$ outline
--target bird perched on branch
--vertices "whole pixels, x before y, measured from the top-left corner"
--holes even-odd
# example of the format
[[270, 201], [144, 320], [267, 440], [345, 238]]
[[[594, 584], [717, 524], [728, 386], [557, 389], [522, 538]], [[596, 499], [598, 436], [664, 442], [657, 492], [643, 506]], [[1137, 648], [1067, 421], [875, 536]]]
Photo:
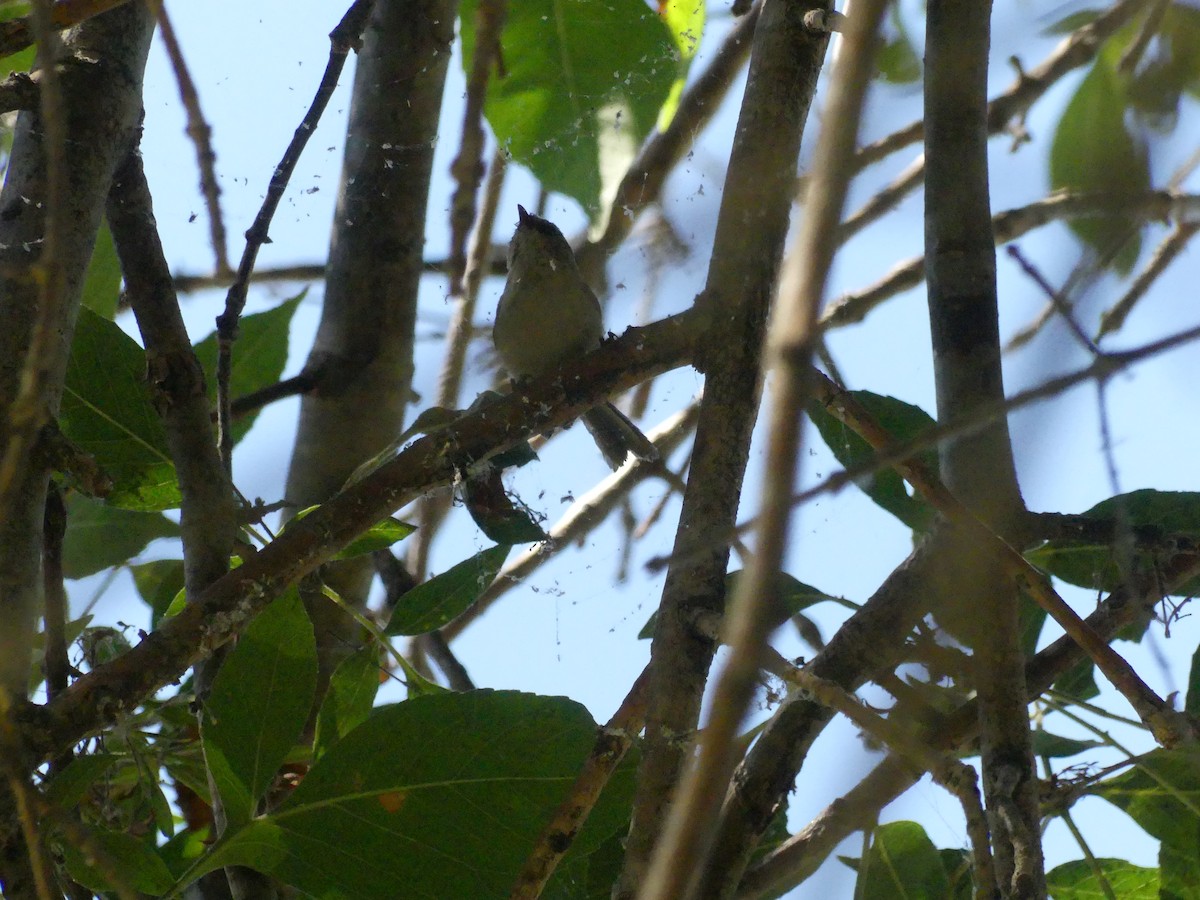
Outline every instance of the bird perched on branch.
[[[497, 308], [492, 340], [508, 373], [515, 377], [540, 375], [598, 347], [604, 332], [601, 308], [597, 298], [580, 273], [572, 249], [560, 230], [552, 223], [519, 207], [519, 221], [508, 251], [508, 278]], [[626, 416], [606, 401], [586, 412], [581, 418], [610, 466], [616, 470], [631, 453], [643, 460], [658, 459], [658, 449]]]

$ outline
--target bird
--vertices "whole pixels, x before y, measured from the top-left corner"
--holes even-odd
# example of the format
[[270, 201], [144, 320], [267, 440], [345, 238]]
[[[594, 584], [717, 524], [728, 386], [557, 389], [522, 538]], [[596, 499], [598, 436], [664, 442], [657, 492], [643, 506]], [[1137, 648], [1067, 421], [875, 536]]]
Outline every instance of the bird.
[[[605, 331], [600, 303], [580, 272], [572, 248], [556, 225], [518, 205], [519, 220], [508, 249], [508, 276], [498, 303], [493, 330], [493, 341], [500, 359], [511, 377], [538, 376], [598, 347]], [[627, 417], [606, 400], [584, 413], [582, 419], [606, 461], [614, 470], [622, 467], [630, 453], [642, 460], [652, 461], [660, 458], [656, 447]]]

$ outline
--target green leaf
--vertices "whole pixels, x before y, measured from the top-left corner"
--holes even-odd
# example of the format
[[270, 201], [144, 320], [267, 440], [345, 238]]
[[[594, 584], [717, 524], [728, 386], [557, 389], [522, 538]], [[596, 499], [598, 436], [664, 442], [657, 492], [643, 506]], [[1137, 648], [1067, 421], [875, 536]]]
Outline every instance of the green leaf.
[[98, 752], [76, 757], [60, 772], [51, 779], [46, 787], [46, 800], [59, 808], [70, 808], [76, 806], [81, 802], [92, 785], [109, 771], [119, 761], [117, 754]]
[[1074, 700], [1087, 701], [1099, 695], [1099, 689], [1095, 681], [1095, 663], [1089, 658], [1084, 658], [1060, 677], [1052, 686], [1056, 689]]
[[400, 598], [385, 631], [388, 636], [424, 634], [441, 627], [454, 619], [467, 609], [494, 580], [511, 549], [509, 545], [498, 545], [480, 552], [410, 590]]
[[1170, 132], [1178, 123], [1181, 98], [1184, 92], [1196, 93], [1200, 88], [1200, 10], [1184, 3], [1175, 2], [1168, 5], [1156, 32], [1156, 38], [1144, 50], [1141, 62], [1129, 80], [1128, 95], [1131, 106], [1139, 113], [1140, 119], [1161, 132]]
[[[227, 834], [190, 878], [234, 861], [266, 871], [302, 891], [321, 897], [428, 897], [481, 898], [505, 896], [552, 810], [564, 799], [593, 744], [597, 727], [582, 705], [566, 699], [509, 692], [477, 691], [421, 697], [381, 709], [326, 752], [279, 809]], [[628, 822], [636, 760], [628, 758], [617, 770], [563, 863], [593, 852]]]
[[627, 827], [623, 825], [593, 852], [586, 855], [570, 855], [559, 865], [540, 895], [540, 900], [610, 900], [613, 886], [619, 877], [624, 855], [623, 843]]
[[417, 527], [390, 516], [376, 524], [353, 540], [350, 544], [332, 558], [336, 560], [343, 560], [385, 549], [415, 532]]
[[125, 562], [142, 551], [152, 540], [179, 536], [179, 526], [158, 512], [142, 512], [114, 507], [75, 494], [68, 502], [68, 521], [63, 548], [63, 566], [66, 577], [74, 579], [83, 577]]
[[1073, 756], [1088, 750], [1104, 746], [1101, 741], [1073, 739], [1050, 733], [1040, 729], [1034, 731], [1032, 735], [1034, 754], [1040, 757], [1060, 758]]
[[167, 892], [175, 880], [151, 843], [126, 833], [90, 828], [88, 834], [96, 846], [102, 865], [88, 858], [82, 850], [69, 841], [64, 841], [61, 846], [66, 869], [74, 880], [96, 893], [110, 891], [114, 887], [104, 875], [104, 871], [112, 871], [118, 874], [124, 885], [134, 890], [157, 896]]
[[[269, 311], [244, 316], [239, 322], [238, 337], [233, 349], [230, 388], [232, 397], [236, 399], [277, 383], [280, 379], [288, 358], [290, 324], [296, 309], [307, 293], [307, 288]], [[217, 337], [215, 331], [193, 346], [205, 374], [209, 400], [216, 404], [216, 366], [218, 354]], [[249, 431], [258, 415], [257, 411], [237, 418], [232, 429], [235, 444]]]
[[[1085, 518], [1116, 523], [1117, 534], [1124, 528], [1138, 530], [1143, 547], [1126, 554], [1135, 576], [1157, 577], [1162, 565], [1170, 561], [1174, 546], [1169, 535], [1181, 535], [1200, 540], [1200, 492], [1169, 492], [1144, 489], [1107, 499], [1081, 514]], [[1124, 581], [1120, 558], [1110, 545], [1063, 541], [1050, 541], [1024, 554], [1030, 562], [1069, 584], [1102, 591], [1115, 591]], [[1177, 595], [1188, 596], [1200, 590], [1200, 579], [1194, 579], [1172, 591]], [[1161, 541], [1150, 540], [1156, 535], [1161, 535]]]
[[[893, 469], [885, 468], [865, 477], [856, 483], [874, 502], [895, 516], [915, 531], [926, 531], [933, 521], [934, 510], [920, 498], [911, 495], [903, 479]], [[913, 440], [935, 426], [934, 420], [919, 407], [891, 397], [861, 390], [849, 392], [900, 444]], [[865, 440], [835, 418], [819, 403], [813, 402], [808, 407], [809, 417], [835, 457], [843, 467], [850, 468], [868, 463], [875, 458], [875, 452]], [[936, 450], [919, 452], [918, 458], [935, 473], [938, 465]]]
[[1046, 873], [1047, 887], [1056, 900], [1091, 900], [1105, 896], [1097, 870], [1111, 890], [1113, 895], [1126, 900], [1159, 900], [1159, 873], [1157, 869], [1140, 867], [1125, 860], [1108, 858], [1098, 858], [1093, 861], [1079, 860], [1063, 864]]
[[317, 660], [313, 629], [298, 592], [293, 588], [270, 604], [249, 626], [221, 667], [205, 707], [203, 735], [205, 754], [231, 824], [246, 823], [254, 812], [254, 803], [269, 789], [279, 767], [295, 743], [310, 713], [316, 684]]
[[1200, 647], [1192, 654], [1184, 710], [1188, 714], [1194, 717], [1200, 717]]
[[660, 111], [657, 123], [658, 130], [663, 131], [668, 127], [676, 111], [685, 86], [691, 62], [699, 48], [706, 24], [707, 9], [704, 0], [664, 0], [659, 6], [659, 10], [670, 32], [678, 54], [678, 73]]
[[[1146, 150], [1129, 130], [1125, 121], [1126, 96], [1119, 77], [1109, 63], [1102, 57], [1097, 59], [1069, 103], [1057, 126], [1050, 153], [1050, 180], [1054, 189], [1067, 189], [1084, 192], [1099, 192], [1118, 197], [1139, 194], [1149, 189], [1150, 177]], [[1113, 261], [1116, 270], [1125, 275], [1132, 267], [1140, 251], [1140, 235], [1135, 221], [1123, 215], [1083, 218], [1070, 221], [1070, 226], [1077, 236], [1103, 256], [1120, 247]]]
[[914, 898], [919, 897], [940, 898], [949, 896], [950, 884], [941, 856], [920, 825], [914, 822], [901, 821], [886, 824], [875, 829], [871, 847], [865, 859], [859, 861], [855, 897], [864, 900], [894, 900], [898, 897]]
[[318, 759], [331, 746], [367, 719], [373, 706], [380, 683], [381, 670], [379, 648], [373, 643], [368, 643], [340, 663], [332, 676], [318, 716], [316, 737], [314, 743], [314, 754]]
[[107, 222], [103, 222], [98, 232], [93, 252], [86, 274], [82, 294], [82, 302], [84, 306], [103, 318], [111, 320], [115, 315], [119, 304], [122, 275], [119, 261]]
[[[35, 60], [36, 46], [32, 45], [24, 49], [3, 57], [0, 63], [0, 77], [5, 77], [14, 72], [27, 72], [31, 70]], [[30, 15], [31, 5], [27, 2], [15, 2], [10, 4], [6, 4], [0, 10], [0, 21], [6, 21]], [[11, 129], [4, 129], [10, 133], [4, 149], [6, 154], [11, 144]]]
[[174, 467], [169, 454], [163, 425], [154, 407], [145, 378], [145, 352], [114, 323], [85, 308], [80, 310], [68, 365], [59, 423], [66, 437], [94, 457], [99, 465], [113, 478], [114, 488], [107, 498], [107, 504], [133, 510], [160, 510], [178, 506], [180, 498]]
[[1181, 851], [1196, 855], [1196, 836], [1200, 831], [1200, 750], [1156, 750], [1135, 761], [1133, 768], [1118, 776], [1104, 781], [1092, 788], [1090, 792], [1121, 808], [1149, 834]]
[[470, 515], [485, 536], [498, 544], [511, 545], [549, 540], [548, 536], [534, 520], [528, 507], [508, 494], [504, 487], [501, 475], [503, 466], [498, 460], [492, 460], [494, 465], [471, 477], [462, 486], [463, 501]]
[[170, 559], [150, 562], [130, 567], [136, 589], [143, 600], [152, 610], [151, 626], [155, 627], [184, 587], [184, 575], [183, 560]]
[[[484, 112], [499, 143], [515, 160], [529, 167], [545, 188], [576, 198], [595, 223], [601, 210], [602, 183], [610, 186], [624, 174], [635, 152], [652, 128], [678, 74], [677, 51], [668, 26], [640, 0], [611, 0], [602, 4], [588, 0], [527, 0], [509, 5], [502, 39], [506, 77], [490, 79]], [[460, 13], [464, 65], [469, 71], [474, 56], [477, 0], [465, 0]]]
[[971, 900], [975, 897], [972, 878], [971, 855], [967, 851], [955, 848], [943, 848], [938, 851], [941, 860], [950, 882], [950, 890], [946, 896], [952, 900]]
[[1161, 885], [1157, 900], [1200, 900], [1200, 860], [1195, 845], [1178, 847], [1164, 842], [1160, 845], [1159, 856], [1159, 870]]
[[886, 42], [877, 54], [876, 63], [880, 73], [885, 81], [892, 84], [914, 84], [922, 77], [922, 65], [904, 23], [899, 4], [890, 6]]

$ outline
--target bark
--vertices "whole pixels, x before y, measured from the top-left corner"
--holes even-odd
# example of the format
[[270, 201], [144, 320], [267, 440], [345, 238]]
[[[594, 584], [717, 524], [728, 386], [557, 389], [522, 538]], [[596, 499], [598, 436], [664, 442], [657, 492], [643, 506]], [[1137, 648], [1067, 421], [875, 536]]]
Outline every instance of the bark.
[[[994, 248], [988, 186], [986, 89], [991, 3], [934, 1], [929, 4], [926, 37], [926, 270], [939, 421], [950, 421], [1003, 398]], [[1036, 778], [1026, 701], [1016, 586], [1005, 577], [997, 555], [960, 537], [947, 554], [941, 596], [948, 599], [937, 612], [940, 623], [972, 648], [979, 707], [983, 777], [998, 885], [977, 885], [977, 889], [1007, 897], [1045, 896]], [[941, 473], [947, 488], [1003, 536], [1013, 538], [1025, 514], [1016, 476], [1006, 418], [1000, 416], [979, 431], [949, 440], [940, 447]]]
[[652, 675], [646, 739], [623, 869], [615, 897], [631, 897], [642, 887], [692, 744], [715, 645], [694, 627], [697, 615], [722, 610], [729, 549], [723, 538], [734, 526], [758, 401], [761, 346], [787, 228], [800, 142], [828, 37], [808, 31], [801, 22], [804, 10], [825, 5], [769, 0], [763, 5], [755, 32], [749, 74], [721, 206], [707, 285], [697, 304], [709, 327], [704, 356], [697, 364], [707, 374], [692, 461], [674, 548], [674, 556], [691, 555], [686, 563], [673, 565], [668, 572], [652, 647]]
[[[316, 376], [317, 388], [304, 396], [285, 496], [297, 510], [327, 501], [362, 462], [379, 452], [401, 433], [413, 370], [413, 336], [422, 261], [428, 188], [457, 4], [452, 0], [426, 0], [418, 4], [379, 0], [368, 25], [357, 65], [340, 191], [334, 221], [321, 322], [305, 371]], [[333, 667], [353, 649], [357, 625], [328, 599], [317, 594], [305, 597], [316, 631], [320, 663], [317, 703]], [[369, 557], [328, 567], [323, 577], [351, 606], [364, 603], [374, 572]]]
[[[41, 560], [48, 467], [32, 445], [31, 435], [58, 412], [83, 282], [115, 168], [136, 143], [141, 115], [142, 77], [154, 21], [144, 4], [136, 3], [98, 17], [64, 33], [61, 59], [53, 66], [50, 91], [40, 109], [24, 111], [18, 117], [5, 184], [0, 196], [0, 357], [0, 407], [5, 413], [0, 444], [6, 462], [0, 526], [0, 690], [9, 702], [24, 698], [29, 680], [32, 650], [41, 608]], [[27, 849], [16, 821], [12, 795], [0, 793], [0, 880], [8, 897], [31, 895]], [[25, 777], [13, 771], [14, 784]]]

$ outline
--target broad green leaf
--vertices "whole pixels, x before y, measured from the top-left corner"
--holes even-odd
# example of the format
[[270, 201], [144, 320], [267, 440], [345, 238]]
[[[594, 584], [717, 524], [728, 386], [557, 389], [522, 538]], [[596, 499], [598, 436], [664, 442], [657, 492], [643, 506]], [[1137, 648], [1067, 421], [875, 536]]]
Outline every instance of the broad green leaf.
[[[288, 357], [290, 323], [296, 309], [307, 293], [306, 289], [300, 293], [271, 310], [245, 316], [239, 322], [238, 337], [233, 349], [230, 388], [233, 400], [279, 382]], [[216, 365], [218, 354], [217, 336], [214, 331], [195, 345], [194, 350], [204, 372], [210, 401], [216, 403]], [[250, 429], [258, 415], [257, 411], [238, 418], [233, 427], [234, 443], [238, 442]]]
[[109, 505], [136, 510], [161, 510], [179, 505], [180, 495], [161, 420], [153, 405], [145, 377], [146, 363], [144, 351], [114, 323], [85, 308], [80, 310], [69, 360], [59, 423], [66, 436], [95, 459], [114, 480], [113, 490], [106, 499]]
[[[1050, 180], [1053, 188], [1102, 193], [1115, 196], [1139, 194], [1149, 189], [1150, 179], [1146, 150], [1126, 126], [1125, 115], [1127, 99], [1119, 77], [1104, 57], [1098, 58], [1070, 101], [1057, 126], [1050, 154]], [[1140, 250], [1140, 233], [1127, 215], [1073, 219], [1069, 226], [1082, 240], [1104, 256], [1120, 247], [1113, 261], [1116, 270], [1125, 275], [1133, 265]]]
[[81, 578], [112, 566], [124, 563], [142, 551], [153, 539], [177, 537], [180, 533], [178, 525], [158, 512], [143, 512], [119, 508], [76, 495], [68, 501], [68, 520], [63, 549], [63, 573], [69, 578]]
[[[918, 497], [911, 495], [903, 479], [890, 468], [884, 468], [855, 482], [873, 501], [916, 531], [928, 530], [933, 520], [934, 510]], [[934, 420], [920, 408], [892, 397], [861, 390], [849, 392], [900, 444], [914, 439], [936, 425]], [[818, 402], [808, 406], [809, 417], [836, 459], [847, 468], [867, 463], [875, 457], [875, 452], [865, 440], [835, 418]], [[919, 459], [936, 472], [938, 463], [936, 450], [931, 449], [919, 453]]]
[[[625, 173], [636, 150], [653, 126], [678, 72], [677, 52], [669, 28], [642, 0], [527, 0], [509, 5], [502, 37], [505, 77], [491, 77], [484, 111], [501, 148], [530, 169], [545, 188], [576, 198], [595, 223], [601, 210], [602, 179], [608, 185]], [[465, 0], [460, 11], [464, 66], [469, 70], [474, 56], [477, 0]]]
[[[520, 867], [549, 816], [566, 795], [593, 744], [597, 726], [581, 705], [567, 699], [509, 692], [477, 691], [421, 697], [380, 709], [321, 757], [293, 793], [276, 811], [229, 832], [191, 877], [232, 862], [250, 865], [314, 896], [367, 898], [408, 897], [486, 898], [507, 896]], [[628, 821], [636, 761], [630, 757], [619, 767], [564, 862], [596, 851]]]
[[870, 849], [866, 857], [857, 863], [858, 879], [854, 896], [863, 900], [890, 900], [921, 897], [940, 898], [949, 896], [950, 882], [940, 855], [920, 825], [914, 822], [902, 821], [885, 824], [875, 829]]
[[90, 828], [88, 833], [96, 848], [99, 860], [89, 859], [82, 849], [67, 841], [62, 842], [63, 859], [67, 870], [75, 881], [98, 893], [112, 891], [113, 885], [104, 874], [111, 871], [118, 874], [125, 887], [155, 896], [165, 893], [175, 880], [151, 843], [127, 833]]
[[1141, 62], [1129, 80], [1128, 94], [1131, 105], [1145, 122], [1163, 132], [1173, 130], [1178, 122], [1181, 96], [1186, 92], [1196, 94], [1200, 89], [1200, 10], [1184, 2], [1169, 3], [1156, 32], [1156, 38], [1144, 50]]
[[122, 273], [110, 230], [104, 221], [98, 231], [94, 249], [86, 274], [82, 294], [83, 305], [105, 319], [112, 319], [115, 315], [119, 304]]
[[610, 900], [613, 886], [619, 877], [624, 853], [623, 844], [626, 827], [622, 826], [589, 855], [571, 855], [559, 865], [540, 895], [539, 900]]
[[[474, 522], [488, 538], [498, 544], [511, 545], [544, 541], [550, 538], [535, 521], [527, 506], [511, 496], [505, 489], [501, 475], [503, 464], [493, 459], [494, 466], [468, 479], [461, 487], [464, 503]], [[529, 448], [527, 443], [513, 449]]]
[[[27, 72], [31, 70], [35, 60], [36, 46], [32, 45], [24, 49], [0, 58], [0, 77], [6, 77], [14, 72]], [[31, 5], [27, 2], [14, 2], [0, 7], [0, 21], [6, 21], [30, 15]], [[4, 129], [8, 134], [3, 150], [6, 154], [11, 146], [11, 129]]]
[[676, 111], [686, 83], [688, 69], [699, 48], [705, 27], [707, 10], [705, 0], [667, 0], [659, 4], [659, 10], [670, 32], [678, 53], [678, 74], [659, 113], [657, 127], [661, 132], [668, 127]]
[[385, 630], [388, 636], [423, 634], [441, 627], [454, 619], [467, 609], [494, 580], [511, 549], [509, 545], [497, 545], [475, 555], [410, 590], [399, 599]]
[[417, 527], [390, 516], [361, 534], [333, 558], [339, 560], [347, 559], [385, 549], [413, 533]]
[[149, 562], [131, 567], [131, 571], [137, 591], [145, 603], [151, 608], [152, 614], [151, 624], [154, 628], [184, 587], [184, 575], [183, 560], [170, 559]]
[[899, 3], [890, 6], [888, 21], [889, 25], [885, 32], [886, 40], [876, 56], [876, 64], [884, 80], [893, 84], [913, 84], [922, 77], [922, 63], [904, 23]]
[[1200, 647], [1193, 653], [1190, 668], [1184, 710], [1190, 715], [1194, 717], [1200, 716]]
[[107, 773], [119, 760], [117, 754], [98, 752], [77, 757], [51, 779], [45, 789], [46, 800], [60, 808], [70, 808], [78, 805], [95, 782]]
[[1090, 700], [1099, 695], [1099, 689], [1095, 681], [1095, 664], [1091, 659], [1086, 657], [1053, 682], [1053, 687], [1074, 700], [1085, 701]]
[[1039, 729], [1032, 733], [1034, 754], [1041, 757], [1059, 758], [1073, 756], [1088, 750], [1103, 746], [1102, 741], [1073, 739], [1050, 733]]
[[1122, 900], [1159, 900], [1159, 873], [1157, 869], [1140, 867], [1125, 860], [1108, 858], [1098, 858], [1093, 861], [1079, 860], [1063, 864], [1046, 873], [1047, 886], [1055, 900], [1092, 900], [1105, 896], [1101, 883], [1101, 876], [1114, 895]]
[[1149, 834], [1183, 852], [1196, 853], [1196, 837], [1200, 832], [1200, 750], [1156, 750], [1136, 761], [1127, 772], [1097, 784], [1090, 792], [1121, 808]]
[[[1132, 563], [1133, 575], [1156, 577], [1163, 564], [1170, 562], [1173, 545], [1168, 536], [1177, 533], [1200, 541], [1200, 492], [1169, 492], [1147, 489], [1132, 492], [1105, 500], [1083, 513], [1085, 518], [1115, 522], [1118, 531], [1124, 527], [1138, 530], [1143, 548], [1131, 553], [1127, 561]], [[1110, 591], [1117, 589], [1124, 581], [1120, 559], [1111, 546], [1052, 540], [1026, 553], [1026, 558], [1032, 563], [1067, 583], [1095, 590]], [[1188, 596], [1200, 590], [1200, 580], [1193, 580], [1174, 590], [1174, 594]], [[1162, 541], [1152, 540], [1157, 535], [1161, 535]]]
[[1181, 846], [1176, 846], [1165, 842], [1160, 845], [1159, 856], [1159, 874], [1161, 882], [1160, 892], [1156, 896], [1158, 900], [1200, 900], [1200, 857], [1194, 844]]
[[317, 730], [313, 753], [318, 759], [333, 744], [367, 719], [373, 706], [380, 683], [381, 668], [379, 646], [369, 642], [340, 663], [332, 676], [318, 716]]
[[208, 843], [208, 829], [201, 829], [200, 831], [182, 830], [169, 840], [159, 846], [158, 851], [160, 857], [175, 879], [182, 877], [188, 868], [196, 862], [206, 852]]
[[1048, 26], [1042, 29], [1041, 34], [1045, 36], [1062, 35], [1069, 34], [1094, 21], [1100, 15], [1096, 9], [1086, 9], [1072, 12]]
[[950, 882], [950, 888], [947, 897], [951, 900], [971, 900], [975, 897], [973, 886], [971, 856], [967, 851], [955, 848], [941, 848], [938, 852], [944, 869]]
[[279, 767], [298, 738], [311, 709], [317, 674], [316, 646], [312, 626], [298, 592], [293, 588], [270, 604], [250, 625], [223, 663], [205, 705], [203, 735], [206, 757], [230, 821], [236, 825], [250, 820], [255, 803], [269, 789]]

